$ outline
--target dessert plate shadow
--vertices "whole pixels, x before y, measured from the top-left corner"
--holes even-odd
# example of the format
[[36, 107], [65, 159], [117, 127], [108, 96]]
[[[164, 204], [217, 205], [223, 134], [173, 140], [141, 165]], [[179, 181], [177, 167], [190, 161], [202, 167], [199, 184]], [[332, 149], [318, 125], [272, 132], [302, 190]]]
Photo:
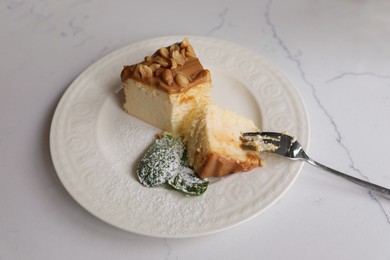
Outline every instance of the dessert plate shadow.
[[[191, 237], [209, 234], [230, 228], [250, 219], [262, 212], [278, 200], [291, 186], [301, 170], [303, 163], [289, 161], [274, 157], [266, 156], [266, 166], [246, 173], [241, 173], [211, 180], [208, 190], [199, 197], [186, 196], [176, 191], [163, 188], [145, 188], [137, 181], [135, 170], [139, 160], [160, 130], [128, 115], [121, 107], [122, 93], [115, 93], [120, 83], [120, 73], [124, 65], [137, 63], [158, 48], [182, 40], [183, 36], [168, 36], [137, 42], [113, 52], [86, 69], [69, 87], [58, 104], [52, 122], [50, 136], [50, 146], [53, 163], [61, 181], [72, 197], [83, 207], [95, 216], [116, 227], [139, 234], [157, 237]], [[189, 36], [190, 41], [203, 65], [210, 70], [213, 81], [213, 100], [220, 105], [252, 119], [263, 131], [285, 131], [297, 137], [306, 150], [309, 142], [309, 127], [307, 114], [303, 102], [294, 86], [279, 70], [259, 54], [235, 44], [209, 37]]]

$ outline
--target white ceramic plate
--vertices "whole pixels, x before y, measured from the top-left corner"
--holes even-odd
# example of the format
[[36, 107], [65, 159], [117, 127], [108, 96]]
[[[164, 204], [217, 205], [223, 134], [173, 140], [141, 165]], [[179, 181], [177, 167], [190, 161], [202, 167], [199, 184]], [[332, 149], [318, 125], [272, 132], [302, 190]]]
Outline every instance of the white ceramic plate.
[[[180, 36], [151, 39], [133, 44], [111, 53], [88, 68], [69, 87], [59, 103], [52, 122], [50, 140], [52, 158], [59, 177], [63, 184], [76, 201], [95, 216], [119, 228], [139, 234], [160, 237], [191, 237], [217, 232], [236, 225], [257, 215], [278, 200], [288, 189], [299, 173], [302, 163], [288, 161], [272, 156], [266, 156], [267, 166], [246, 173], [242, 173], [212, 180], [206, 193], [198, 197], [188, 197], [178, 192], [162, 188], [144, 188], [137, 180], [135, 172], [138, 161], [160, 130], [126, 114], [122, 109], [123, 95], [113, 93], [120, 85], [120, 73], [124, 65], [132, 64], [138, 62], [158, 48], [182, 40]], [[218, 104], [250, 118], [263, 130], [286, 131], [295, 136], [307, 147], [309, 138], [309, 129], [306, 111], [301, 99], [293, 85], [272, 65], [258, 54], [234, 44], [211, 38], [190, 36], [190, 40], [204, 66], [210, 70], [213, 78], [213, 99]]]

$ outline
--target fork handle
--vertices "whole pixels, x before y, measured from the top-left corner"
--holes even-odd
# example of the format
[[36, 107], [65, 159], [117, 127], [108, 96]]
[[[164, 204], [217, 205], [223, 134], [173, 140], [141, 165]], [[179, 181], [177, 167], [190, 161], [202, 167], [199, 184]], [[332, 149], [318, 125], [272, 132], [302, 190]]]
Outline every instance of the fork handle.
[[325, 170], [345, 179], [357, 184], [377, 193], [378, 194], [388, 199], [390, 199], [390, 189], [383, 187], [367, 181], [351, 176], [326, 166], [308, 157], [304, 158], [303, 158], [306, 162], [310, 164]]

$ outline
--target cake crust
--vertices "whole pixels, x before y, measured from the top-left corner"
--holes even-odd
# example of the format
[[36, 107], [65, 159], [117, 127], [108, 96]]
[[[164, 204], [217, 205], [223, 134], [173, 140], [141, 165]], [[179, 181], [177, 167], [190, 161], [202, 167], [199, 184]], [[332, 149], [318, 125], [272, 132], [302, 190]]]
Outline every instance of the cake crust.
[[254, 155], [248, 155], [245, 160], [239, 160], [229, 156], [224, 156], [218, 153], [210, 152], [204, 158], [202, 163], [196, 167], [196, 171], [201, 178], [207, 178], [213, 176], [218, 177], [233, 173], [249, 171], [259, 166], [263, 166], [263, 162], [258, 156]]

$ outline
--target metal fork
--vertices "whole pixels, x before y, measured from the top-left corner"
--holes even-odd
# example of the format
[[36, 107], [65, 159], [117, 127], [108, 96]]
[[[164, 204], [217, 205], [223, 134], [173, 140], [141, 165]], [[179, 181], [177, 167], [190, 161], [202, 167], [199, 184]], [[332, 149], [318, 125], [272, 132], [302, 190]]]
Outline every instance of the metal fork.
[[334, 174], [377, 193], [390, 200], [390, 189], [380, 186], [358, 178], [351, 176], [328, 167], [310, 158], [305, 152], [301, 144], [293, 137], [284, 133], [270, 132], [247, 132], [242, 134], [243, 147], [246, 147], [250, 149], [254, 149], [260, 152], [269, 152], [294, 160], [302, 160], [314, 166], [318, 167]]

